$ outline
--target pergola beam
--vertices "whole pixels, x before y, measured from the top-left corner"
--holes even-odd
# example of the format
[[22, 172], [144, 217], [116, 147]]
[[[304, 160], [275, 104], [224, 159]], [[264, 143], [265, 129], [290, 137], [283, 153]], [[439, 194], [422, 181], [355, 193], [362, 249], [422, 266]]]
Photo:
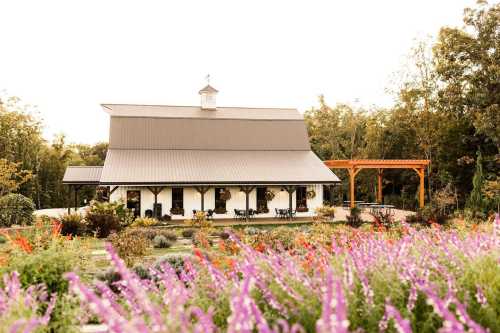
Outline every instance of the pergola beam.
[[420, 181], [419, 192], [419, 207], [424, 208], [425, 174], [424, 169], [430, 164], [430, 160], [328, 160], [323, 163], [328, 167], [334, 169], [347, 169], [349, 174], [349, 180], [350, 206], [352, 209], [355, 205], [355, 178], [361, 169], [377, 169], [377, 201], [382, 203], [382, 181], [383, 169], [412, 169], [416, 171], [419, 176]]

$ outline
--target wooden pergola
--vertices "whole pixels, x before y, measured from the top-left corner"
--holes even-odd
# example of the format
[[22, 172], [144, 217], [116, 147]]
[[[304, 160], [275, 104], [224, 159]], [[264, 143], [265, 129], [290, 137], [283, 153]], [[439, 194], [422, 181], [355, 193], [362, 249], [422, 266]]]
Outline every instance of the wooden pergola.
[[383, 169], [412, 169], [416, 171], [420, 179], [419, 196], [419, 204], [420, 208], [424, 208], [424, 194], [425, 188], [424, 184], [425, 176], [425, 168], [430, 164], [430, 160], [376, 160], [364, 159], [362, 160], [328, 160], [324, 161], [324, 164], [331, 169], [347, 169], [349, 173], [350, 203], [352, 209], [355, 205], [355, 178], [359, 171], [363, 169], [377, 169], [377, 201], [382, 204], [382, 185]]

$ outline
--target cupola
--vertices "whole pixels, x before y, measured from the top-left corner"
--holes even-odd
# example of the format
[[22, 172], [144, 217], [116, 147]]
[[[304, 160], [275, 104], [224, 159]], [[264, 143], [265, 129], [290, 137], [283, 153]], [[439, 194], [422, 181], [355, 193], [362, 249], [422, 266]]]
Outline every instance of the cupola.
[[207, 84], [204, 88], [199, 91], [199, 93], [201, 97], [201, 109], [204, 110], [216, 110], [216, 96], [218, 92], [218, 91], [209, 84]]

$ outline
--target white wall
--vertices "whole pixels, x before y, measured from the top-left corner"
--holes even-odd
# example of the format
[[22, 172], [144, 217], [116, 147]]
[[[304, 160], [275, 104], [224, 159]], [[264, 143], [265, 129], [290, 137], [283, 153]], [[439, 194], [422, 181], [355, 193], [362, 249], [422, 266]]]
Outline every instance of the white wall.
[[[141, 216], [145, 216], [145, 211], [153, 208], [154, 196], [147, 187], [142, 187], [120, 186], [116, 191], [111, 194], [110, 200], [115, 201], [121, 199], [126, 203], [126, 194], [128, 190], [141, 190]], [[188, 219], [192, 217], [192, 209], [201, 210], [201, 195], [192, 187], [184, 187], [184, 204], [185, 216], [173, 215], [172, 218], [177, 220]], [[240, 191], [239, 187], [226, 187], [231, 193], [231, 199], [226, 202], [227, 214], [214, 214], [214, 218], [234, 218], [234, 209], [245, 209], [245, 194]], [[288, 192], [282, 191], [280, 186], [268, 186], [267, 189], [275, 192], [275, 197], [272, 201], [268, 202], [269, 213], [265, 214], [258, 214], [258, 217], [267, 218], [275, 216], [275, 208], [280, 209], [287, 209], [289, 204]], [[307, 191], [314, 189], [317, 197], [307, 200], [308, 212], [297, 212], [297, 217], [306, 217], [315, 215], [315, 208], [320, 207], [323, 202], [323, 186], [319, 184], [307, 185]], [[158, 203], [162, 203], [162, 215], [166, 214], [170, 215], [172, 192], [171, 187], [166, 187], [158, 196]], [[215, 188], [211, 187], [205, 194], [204, 201], [204, 210], [215, 209]], [[249, 207], [256, 210], [256, 190], [254, 189], [249, 195]], [[293, 210], [296, 206], [295, 191], [292, 196], [292, 200]]]

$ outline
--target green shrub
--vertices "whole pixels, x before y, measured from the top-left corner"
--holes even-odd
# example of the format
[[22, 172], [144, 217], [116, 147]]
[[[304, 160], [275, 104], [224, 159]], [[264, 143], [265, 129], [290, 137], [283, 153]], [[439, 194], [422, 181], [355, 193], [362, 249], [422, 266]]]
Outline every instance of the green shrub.
[[142, 218], [138, 217], [140, 218], [136, 218], [134, 222], [129, 226], [134, 227], [147, 227], [154, 226], [159, 224], [159, 222], [157, 219], [153, 218], [146, 217]]
[[105, 213], [98, 213], [89, 211], [85, 218], [87, 227], [89, 231], [93, 233], [96, 237], [100, 238], [104, 238], [109, 236], [112, 231], [120, 231], [122, 227], [119, 219], [117, 215]]
[[160, 234], [165, 237], [168, 241], [173, 242], [177, 241], [177, 236], [174, 232], [168, 231], [161, 231]]
[[133, 265], [137, 259], [143, 257], [148, 254], [151, 243], [149, 239], [142, 235], [134, 233], [133, 230], [126, 230], [119, 233], [115, 233], [110, 236], [109, 240], [118, 254], [125, 262], [129, 267], [133, 266]]
[[47, 287], [48, 294], [52, 293], [63, 294], [67, 292], [68, 283], [63, 274], [70, 271], [78, 272], [85, 263], [85, 254], [81, 250], [80, 242], [76, 240], [70, 241], [53, 240], [48, 243], [46, 247], [42, 247], [34, 248], [30, 254], [20, 249], [15, 248], [12, 252], [7, 265], [0, 269], [0, 273], [16, 271], [20, 274], [20, 281], [23, 287], [28, 287], [32, 285], [43, 284]]
[[131, 210], [126, 207], [125, 203], [121, 200], [110, 202], [105, 202], [93, 201], [91, 202], [89, 211], [90, 213], [106, 215], [113, 215], [117, 217], [119, 221], [122, 226], [128, 226], [133, 222], [135, 217]]
[[190, 238], [194, 236], [195, 230], [193, 229], [186, 229], [182, 230], [182, 236], [186, 238]]
[[172, 254], [168, 254], [158, 259], [156, 262], [155, 268], [159, 270], [161, 269], [161, 267], [164, 263], [168, 263], [176, 272], [179, 275], [184, 267], [184, 263], [186, 258], [189, 258], [189, 255]]
[[7, 239], [4, 237], [6, 236], [0, 235], [0, 244], [3, 244], [7, 242]]
[[0, 226], [7, 227], [14, 225], [31, 225], [33, 221], [33, 213], [35, 209], [35, 206], [32, 200], [20, 194], [11, 193], [4, 196], [0, 197]]
[[63, 235], [80, 236], [84, 234], [86, 230], [86, 226], [84, 222], [83, 217], [79, 214], [65, 214], [60, 217], [59, 221], [61, 222], [61, 234]]
[[165, 236], [161, 235], [156, 235], [153, 240], [153, 246], [156, 248], [168, 248], [172, 246], [172, 244]]

